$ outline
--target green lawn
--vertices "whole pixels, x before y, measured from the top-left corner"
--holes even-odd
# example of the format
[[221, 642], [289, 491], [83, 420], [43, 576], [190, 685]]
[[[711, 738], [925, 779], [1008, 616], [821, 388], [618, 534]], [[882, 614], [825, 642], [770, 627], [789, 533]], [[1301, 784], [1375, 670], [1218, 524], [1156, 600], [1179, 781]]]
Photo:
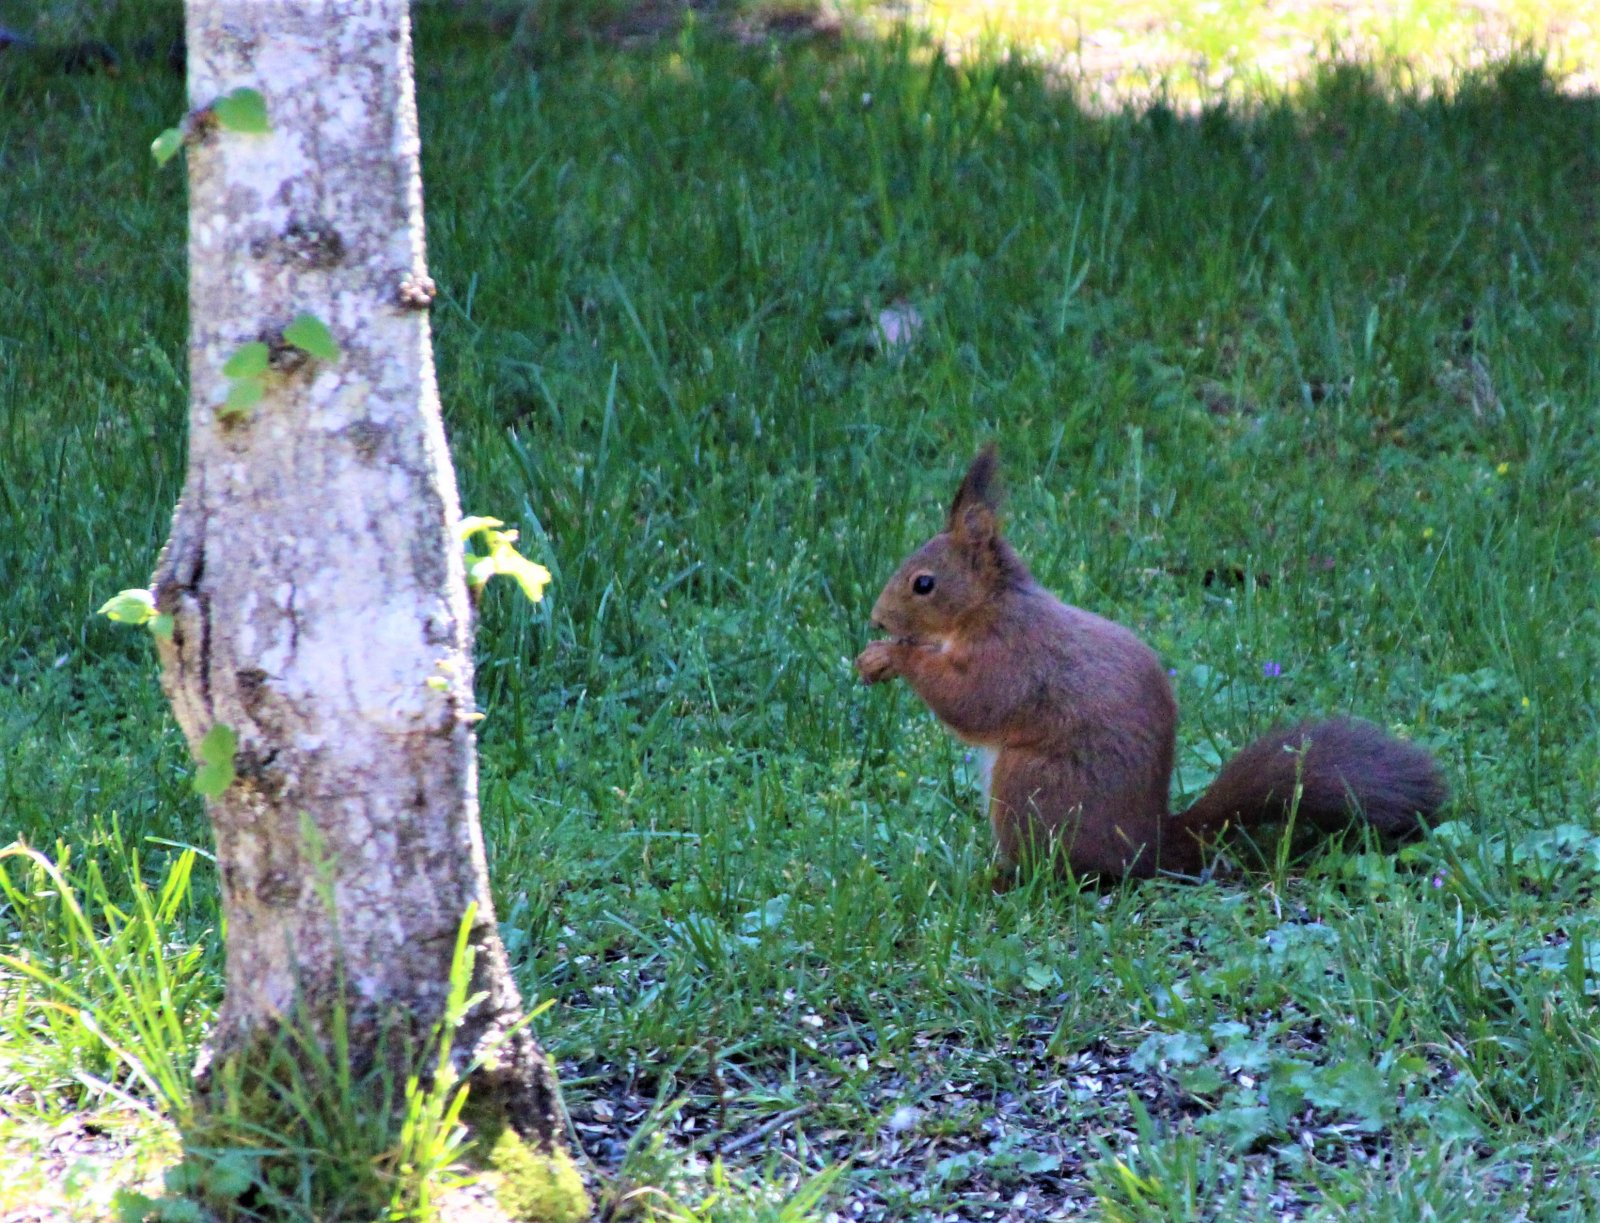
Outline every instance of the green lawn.
[[[1596, 708], [1600, 440], [1600, 102], [1558, 92], [1536, 62], [1516, 61], [1424, 99], [1357, 67], [1325, 71], [1291, 98], [1248, 108], [1086, 114], [1035, 68], [978, 57], [955, 69], [915, 36], [737, 45], [702, 25], [645, 45], [554, 54], [429, 8], [417, 39], [438, 354], [467, 508], [514, 521], [556, 580], [538, 608], [493, 590], [482, 611], [483, 817], [505, 938], [566, 1089], [588, 1155], [640, 1183], [716, 1178], [675, 1158], [692, 1150], [781, 1195], [822, 1167], [844, 1165], [824, 1208], [869, 1219], [1571, 1219], [1600, 1211], [1600, 760]], [[145, 147], [182, 110], [181, 83], [157, 56], [129, 55], [115, 79], [0, 67], [0, 791], [0, 842], [20, 835], [122, 911], [208, 834], [144, 639], [92, 614], [104, 597], [147, 579], [182, 478], [185, 330], [182, 170], [152, 166]], [[850, 671], [878, 586], [940, 519], [966, 461], [986, 438], [1001, 441], [1012, 539], [1052, 590], [1139, 630], [1176, 672], [1184, 790], [1271, 721], [1325, 711], [1368, 716], [1436, 749], [1456, 793], [1444, 827], [1396, 860], [1355, 841], [1288, 865], [1267, 846], [1217, 882], [1083, 890], [1046, 878], [993, 897], [971, 764], [902, 686], [865, 691]], [[0, 1134], [19, 1170], [74, 1110], [130, 1117], [150, 1085], [14, 971], [0, 975]], [[190, 894], [141, 934], [112, 915], [93, 927], [130, 990], [171, 968], [179, 1072], [220, 988], [214, 873], [202, 854]], [[44, 876], [12, 858], [0, 938], [118, 1020], [117, 992]], [[53, 1155], [0, 1190], [1, 1216], [72, 1164]], [[759, 1196], [726, 1190], [706, 1218], [779, 1217]], [[880, 312], [912, 308], [923, 323], [904, 347], [881, 342]], [[103, 1202], [109, 1180], [86, 1155], [67, 1197]]]

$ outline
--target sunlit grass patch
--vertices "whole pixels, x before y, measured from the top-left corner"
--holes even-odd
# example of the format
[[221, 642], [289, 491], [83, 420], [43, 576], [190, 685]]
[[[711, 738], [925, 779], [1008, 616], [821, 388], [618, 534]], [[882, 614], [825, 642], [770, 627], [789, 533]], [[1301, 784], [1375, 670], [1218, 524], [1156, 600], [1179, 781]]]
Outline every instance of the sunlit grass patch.
[[985, 45], [1029, 55], [1072, 84], [1082, 97], [1098, 104], [1156, 100], [1181, 106], [1254, 100], [1305, 83], [1320, 61], [1362, 62], [1381, 66], [1399, 87], [1449, 89], [1463, 74], [1515, 55], [1538, 55], [1565, 89], [1580, 90], [1600, 87], [1600, 18], [1585, 0], [1463, 2], [1459, 0], [1405, 0], [1401, 3], [1276, 0], [1153, 0], [1128, 5], [1108, 0], [918, 0], [902, 11], [946, 45], [967, 53]]
[[[170, 1122], [118, 1104], [67, 1110], [53, 1108], [41, 1101], [20, 1100], [8, 1094], [0, 1105], [0, 1166], [6, 1173], [0, 1184], [0, 1219], [114, 1219], [118, 1192], [133, 1189], [156, 1190], [163, 1169], [178, 1157], [178, 1136]], [[0, 1050], [0, 1075], [4, 1075], [3, 1054]]]

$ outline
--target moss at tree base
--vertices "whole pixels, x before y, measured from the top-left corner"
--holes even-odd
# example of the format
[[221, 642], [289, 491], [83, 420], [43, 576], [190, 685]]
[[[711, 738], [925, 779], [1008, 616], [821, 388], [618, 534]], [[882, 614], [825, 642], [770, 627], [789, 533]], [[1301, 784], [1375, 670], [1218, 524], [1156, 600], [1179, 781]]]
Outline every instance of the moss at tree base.
[[489, 1151], [487, 1164], [498, 1176], [496, 1195], [500, 1205], [510, 1216], [525, 1223], [576, 1223], [591, 1216], [592, 1206], [574, 1161], [565, 1149], [556, 1144], [548, 1154], [532, 1149], [508, 1126], [500, 1134]]

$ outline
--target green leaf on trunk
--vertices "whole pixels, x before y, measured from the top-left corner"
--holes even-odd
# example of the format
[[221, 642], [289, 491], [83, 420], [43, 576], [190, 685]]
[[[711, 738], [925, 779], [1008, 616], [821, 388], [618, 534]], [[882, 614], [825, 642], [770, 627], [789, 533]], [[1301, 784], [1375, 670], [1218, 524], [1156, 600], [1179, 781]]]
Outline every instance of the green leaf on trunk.
[[222, 795], [236, 778], [234, 760], [237, 748], [237, 736], [231, 727], [218, 721], [212, 725], [200, 742], [197, 753], [201, 761], [193, 783], [194, 790], [203, 796], [213, 798]]
[[253, 88], [241, 87], [218, 99], [211, 108], [221, 126], [228, 130], [241, 133], [258, 134], [270, 132], [271, 128], [263, 96]]
[[144, 625], [157, 617], [153, 593], [146, 589], [126, 589], [106, 601], [98, 610], [98, 614], [105, 615], [116, 624]]
[[264, 394], [264, 380], [259, 377], [237, 379], [232, 382], [227, 397], [217, 410], [219, 416], [226, 418], [246, 415], [253, 406], [260, 401]]
[[172, 127], [163, 131], [151, 142], [150, 151], [158, 166], [163, 166], [173, 158], [182, 148], [183, 136], [180, 128]]
[[242, 345], [228, 360], [223, 366], [222, 373], [230, 379], [237, 379], [258, 377], [267, 371], [270, 355], [268, 345], [260, 340]]
[[314, 357], [330, 362], [336, 361], [340, 355], [340, 348], [326, 324], [312, 314], [300, 313], [285, 329], [283, 335], [285, 341]]

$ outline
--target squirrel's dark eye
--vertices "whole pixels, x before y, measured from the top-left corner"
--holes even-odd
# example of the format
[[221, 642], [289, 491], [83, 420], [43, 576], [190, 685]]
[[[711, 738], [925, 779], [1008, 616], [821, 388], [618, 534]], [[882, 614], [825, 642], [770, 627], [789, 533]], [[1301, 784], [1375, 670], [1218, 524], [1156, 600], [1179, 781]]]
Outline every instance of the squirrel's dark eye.
[[915, 577], [912, 584], [913, 592], [918, 595], [926, 595], [932, 592], [935, 586], [935, 579], [933, 575], [924, 573]]

